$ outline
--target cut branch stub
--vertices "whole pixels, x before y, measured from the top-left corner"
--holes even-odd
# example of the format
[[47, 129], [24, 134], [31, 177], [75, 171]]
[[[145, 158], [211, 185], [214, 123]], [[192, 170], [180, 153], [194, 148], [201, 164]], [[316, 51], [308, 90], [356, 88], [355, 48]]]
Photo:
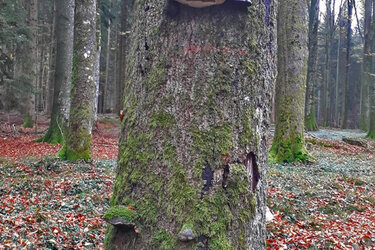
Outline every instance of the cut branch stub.
[[[194, 8], [201, 8], [208, 7], [210, 6], [223, 4], [226, 0], [174, 0], [181, 3], [182, 4], [187, 5]], [[230, 0], [228, 1], [237, 2], [241, 2], [251, 5], [251, 1], [249, 0]]]

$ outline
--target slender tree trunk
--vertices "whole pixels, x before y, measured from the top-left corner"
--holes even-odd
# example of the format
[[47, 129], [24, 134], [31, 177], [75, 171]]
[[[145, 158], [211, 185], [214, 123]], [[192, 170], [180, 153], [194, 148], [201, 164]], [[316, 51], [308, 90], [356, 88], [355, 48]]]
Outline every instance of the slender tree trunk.
[[316, 118], [315, 101], [315, 86], [317, 85], [318, 79], [317, 63], [318, 61], [318, 36], [319, 14], [319, 0], [311, 0], [309, 15], [309, 52], [307, 74], [306, 98], [305, 107], [305, 128], [309, 131], [313, 131], [318, 129]]
[[332, 20], [332, 11], [331, 7], [332, 5], [332, 1], [330, 0], [326, 0], [326, 18], [325, 22], [326, 28], [325, 61], [325, 73], [323, 87], [321, 94], [322, 101], [321, 102], [322, 107], [321, 110], [323, 126], [328, 126], [329, 108], [329, 92], [331, 80], [331, 56], [332, 38], [332, 34], [331, 36], [332, 30], [331, 24]]
[[54, 78], [54, 91], [53, 104], [49, 129], [44, 137], [39, 140], [55, 144], [57, 143], [64, 144], [64, 137], [63, 133], [65, 132], [69, 122], [70, 102], [71, 85], [72, 77], [73, 49], [74, 21], [74, 0], [56, 0], [56, 37], [57, 41], [56, 48], [56, 64]]
[[[172, 17], [165, 16], [163, 10], [168, 1], [147, 0], [126, 2], [131, 14], [127, 19], [131, 25], [125, 70], [127, 79], [124, 91], [124, 118], [120, 143], [120, 157], [110, 211], [130, 212], [125, 206], [133, 206], [137, 215], [130, 218], [125, 215], [125, 220], [132, 220], [141, 232], [137, 235], [131, 227], [127, 230], [110, 225], [106, 234], [105, 248], [111, 249], [265, 249], [265, 214], [267, 151], [266, 136], [269, 124], [272, 90], [275, 73], [275, 25], [274, 1], [254, 1], [251, 7], [231, 1], [214, 7], [196, 9], [175, 3], [180, 13]], [[111, 213], [107, 212], [107, 219], [111, 219]]]
[[372, 62], [371, 51], [371, 28], [372, 6], [372, 0], [365, 0], [365, 4], [364, 27], [364, 38], [363, 61], [362, 68], [361, 89], [361, 93], [360, 116], [360, 128], [367, 132], [369, 124], [369, 86], [371, 81], [374, 80], [371, 75], [367, 74], [371, 71]]
[[274, 140], [272, 145], [270, 157], [274, 160], [280, 162], [289, 162], [301, 160], [303, 161], [307, 159], [307, 154], [304, 144], [304, 115], [308, 48], [307, 49], [308, 38], [307, 5], [305, 1], [295, 0], [281, 0], [279, 6], [278, 21], [278, 74], [276, 86], [276, 126]]
[[24, 48], [24, 52], [21, 58], [19, 55], [19, 60], [22, 60], [21, 67], [21, 79], [26, 85], [24, 96], [24, 108], [23, 112], [25, 115], [25, 119], [23, 125], [25, 127], [33, 127], [36, 113], [35, 112], [35, 104], [37, 76], [36, 77], [37, 68], [37, 47], [38, 25], [38, 7], [37, 9], [38, 1], [36, 0], [29, 0], [24, 3], [27, 8], [28, 12], [27, 23], [31, 29], [31, 39], [28, 45]]
[[108, 109], [108, 105], [110, 102], [109, 97], [110, 99], [110, 96], [108, 92], [110, 88], [109, 86], [110, 82], [109, 81], [111, 72], [110, 68], [110, 64], [111, 42], [111, 24], [109, 20], [109, 24], [107, 30], [107, 36], [106, 53], [106, 57], [105, 64], [106, 62], [105, 73], [105, 82], [102, 95], [103, 95], [103, 112], [104, 112]]
[[126, 51], [125, 53], [126, 45], [127, 23], [126, 21], [128, 16], [127, 1], [122, 1], [121, 12], [120, 28], [119, 37], [118, 62], [119, 61], [117, 69], [117, 76], [118, 74], [117, 80], [117, 84], [116, 82], [118, 93], [117, 91], [116, 100], [115, 112], [118, 114], [121, 109], [122, 109], [123, 105], [123, 90], [125, 86], [125, 80], [126, 82], [125, 73], [125, 67]]
[[61, 158], [70, 160], [83, 159], [91, 159], [92, 131], [93, 123], [96, 109], [97, 87], [97, 74], [96, 70], [100, 70], [97, 66], [99, 44], [98, 43], [99, 39], [97, 36], [97, 0], [84, 0], [82, 1], [76, 1], [75, 5], [74, 26], [74, 45], [73, 74], [70, 116], [69, 119], [69, 126], [65, 138], [65, 145], [59, 154]]
[[[340, 51], [341, 53], [341, 26], [339, 26], [338, 29], [338, 38], [337, 57], [336, 73], [335, 86], [335, 126], [338, 127], [340, 126], [340, 121], [339, 102], [339, 96], [340, 76], [340, 69], [341, 59], [340, 61], [341, 56]], [[338, 18], [340, 19], [341, 17], [339, 16]]]
[[375, 26], [375, 1], [373, 1], [373, 10], [371, 31], [372, 31], [371, 35], [372, 37], [371, 45], [372, 65], [371, 69], [372, 69], [371, 73], [369, 74], [372, 78], [369, 85], [369, 100], [370, 104], [369, 111], [369, 118], [370, 122], [369, 126], [368, 137], [371, 138], [375, 139], [375, 55], [375, 30], [374, 32]]
[[342, 128], [347, 128], [348, 126], [348, 110], [349, 106], [348, 106], [350, 94], [348, 90], [349, 84], [349, 79], [350, 61], [351, 39], [352, 30], [351, 32], [352, 15], [353, 5], [353, 0], [347, 0], [348, 6], [348, 13], [347, 34], [347, 42], [346, 51], [345, 72], [345, 80], [343, 86], [343, 91], [342, 112]]
[[56, 11], [56, 0], [54, 0], [53, 3], [52, 10], [53, 22], [51, 26], [51, 35], [49, 53], [49, 65], [48, 76], [47, 83], [48, 81], [47, 100], [47, 105], [46, 110], [47, 114], [52, 114], [53, 101], [54, 91], [55, 76], [56, 54], [56, 20], [57, 16]]
[[[99, 16], [100, 10], [100, 0], [95, 0], [96, 2], [96, 37], [96, 42], [94, 66], [94, 73], [95, 91], [93, 103], [93, 114], [92, 118], [91, 127], [95, 123], [97, 119], [98, 109], [99, 89], [100, 75], [100, 64], [101, 44], [101, 31], [100, 14]], [[92, 130], [92, 127], [89, 129]]]

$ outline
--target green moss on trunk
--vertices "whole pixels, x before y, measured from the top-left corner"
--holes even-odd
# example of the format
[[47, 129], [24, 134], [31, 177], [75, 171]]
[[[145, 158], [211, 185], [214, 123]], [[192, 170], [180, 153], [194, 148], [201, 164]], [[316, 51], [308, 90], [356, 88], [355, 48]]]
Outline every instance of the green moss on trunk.
[[59, 144], [64, 145], [64, 138], [62, 133], [63, 129], [63, 127], [59, 128], [58, 124], [55, 122], [56, 123], [51, 123], [51, 124], [46, 134], [41, 138], [35, 141], [38, 142], [44, 142], [49, 143], [53, 145]]
[[272, 162], [292, 162], [297, 161], [304, 162], [308, 160], [309, 158], [307, 151], [304, 146], [304, 140], [302, 136], [301, 137], [297, 137], [293, 139], [287, 140], [278, 140], [277, 143], [273, 143], [272, 148], [271, 146], [269, 161]]
[[315, 114], [315, 108], [312, 108], [310, 114], [305, 117], [305, 129], [308, 131], [317, 131], [318, 129], [318, 127]]
[[375, 139], [375, 131], [369, 131], [369, 133], [367, 135], [368, 138]]
[[24, 122], [22, 126], [22, 127], [27, 128], [32, 128], [34, 126], [34, 122], [30, 114], [28, 112], [25, 116]]
[[[127, 81], [124, 87], [124, 118], [120, 140], [119, 160], [113, 195], [110, 202], [111, 206], [134, 206], [139, 217], [134, 221], [140, 232], [139, 236], [130, 238], [128, 242], [134, 242], [133, 249], [195, 249], [200, 246], [209, 249], [264, 249], [265, 226], [261, 221], [253, 219], [265, 207], [266, 137], [269, 110], [274, 71], [273, 48], [271, 39], [274, 35], [271, 26], [265, 24], [266, 14], [264, 2], [257, 0], [251, 8], [240, 8], [231, 3], [213, 8], [194, 9], [181, 5], [181, 16], [170, 19], [161, 12], [166, 1], [136, 1], [129, 4], [129, 31], [126, 71]], [[106, 237], [106, 248], [116, 247], [127, 249], [118, 239], [127, 238], [128, 234], [109, 227]], [[191, 228], [195, 238], [187, 243], [179, 240], [181, 229]], [[256, 164], [245, 162], [251, 152]], [[256, 183], [253, 188], [253, 179], [259, 178]], [[264, 218], [263, 214], [259, 214], [259, 218]]]

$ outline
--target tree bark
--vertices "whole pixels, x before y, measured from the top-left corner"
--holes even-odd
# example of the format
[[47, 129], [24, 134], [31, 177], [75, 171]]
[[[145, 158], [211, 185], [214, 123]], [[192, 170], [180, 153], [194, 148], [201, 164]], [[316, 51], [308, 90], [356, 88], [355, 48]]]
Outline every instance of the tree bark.
[[56, 56], [56, 21], [57, 17], [56, 0], [54, 0], [52, 6], [52, 13], [53, 21], [50, 27], [51, 33], [50, 37], [49, 58], [48, 76], [47, 81], [48, 86], [47, 91], [47, 105], [46, 110], [47, 114], [52, 114], [53, 102], [54, 90], [55, 78]]
[[72, 77], [73, 51], [74, 19], [74, 0], [56, 0], [56, 47], [56, 62], [54, 78], [54, 93], [51, 117], [49, 129], [44, 137], [39, 140], [54, 144], [58, 143], [63, 144], [64, 140], [63, 134], [66, 129], [69, 121], [71, 85]]
[[[95, 91], [93, 104], [92, 109], [93, 107], [93, 114], [92, 119], [91, 126], [96, 122], [97, 118], [98, 110], [99, 88], [100, 76], [100, 64], [101, 44], [101, 31], [100, 10], [100, 0], [96, 0], [96, 28], [95, 26], [96, 32], [96, 44], [95, 42], [96, 47], [95, 49], [94, 70], [93, 68], [94, 75]], [[89, 130], [91, 131], [92, 130], [92, 126]]]
[[27, 19], [27, 23], [31, 29], [31, 37], [29, 43], [25, 46], [22, 57], [18, 56], [19, 60], [22, 60], [21, 65], [21, 81], [23, 81], [25, 85], [23, 102], [24, 100], [24, 108], [22, 112], [24, 113], [25, 117], [23, 125], [25, 127], [33, 127], [36, 113], [35, 112], [35, 102], [36, 92], [35, 94], [37, 78], [36, 74], [37, 70], [37, 47], [38, 25], [38, 7], [37, 9], [38, 1], [36, 0], [29, 0], [24, 3], [27, 9], [28, 13]]
[[[268, 152], [266, 139], [269, 125], [272, 91], [275, 73], [275, 1], [254, 1], [250, 8], [240, 3], [230, 2], [212, 7], [197, 9], [176, 3], [178, 15], [167, 17], [162, 11], [169, 1], [140, 1], [128, 1], [130, 30], [125, 68], [126, 82], [124, 93], [124, 118], [121, 135], [118, 168], [111, 205], [114, 210], [119, 205], [134, 207], [137, 216], [133, 221], [140, 232], [137, 236], [135, 231], [109, 225], [105, 242], [106, 249], [265, 249], [265, 219], [266, 173]], [[191, 238], [183, 238], [189, 230]]]
[[117, 80], [116, 84], [117, 94], [115, 100], [116, 101], [115, 106], [115, 113], [119, 113], [123, 106], [123, 90], [125, 86], [125, 80], [126, 82], [125, 74], [126, 46], [126, 37], [128, 25], [127, 23], [128, 13], [127, 3], [126, 1], [122, 1], [121, 11], [120, 30], [118, 38], [119, 47], [118, 52]]
[[365, 131], [367, 131], [369, 126], [369, 83], [373, 80], [370, 74], [372, 65], [371, 48], [371, 28], [372, 6], [372, 0], [365, 0], [365, 4], [364, 27], [364, 39], [363, 60], [362, 69], [361, 88], [361, 92], [360, 115], [360, 128]]
[[369, 121], [370, 119], [369, 129], [367, 137], [375, 139], [375, 79], [375, 55], [374, 57], [375, 51], [375, 30], [374, 32], [375, 24], [375, 1], [373, 1], [373, 3], [372, 8], [373, 6], [372, 24], [371, 28], [372, 32], [371, 34], [372, 38], [371, 44], [371, 48], [372, 54], [371, 52], [372, 58], [372, 71], [370, 74], [371, 78], [372, 76], [372, 81], [370, 81], [369, 90], [369, 100], [370, 104], [369, 111]]
[[91, 159], [92, 132], [95, 110], [97, 87], [96, 81], [98, 76], [95, 70], [99, 70], [97, 66], [98, 48], [99, 48], [97, 34], [97, 0], [83, 0], [75, 2], [74, 29], [73, 73], [72, 82], [73, 86], [71, 96], [71, 105], [69, 121], [69, 126], [65, 138], [65, 145], [59, 154], [61, 158], [70, 160], [83, 159]]
[[325, 30], [326, 34], [325, 43], [325, 67], [324, 78], [323, 89], [321, 93], [321, 99], [322, 97], [321, 104], [321, 110], [323, 126], [328, 126], [329, 118], [328, 120], [329, 114], [329, 99], [331, 76], [331, 58], [332, 36], [332, 11], [331, 7], [332, 5], [332, 1], [330, 0], [326, 0], [326, 11]]
[[306, 93], [305, 110], [305, 126], [306, 130], [311, 131], [319, 130], [316, 119], [315, 100], [315, 90], [318, 80], [318, 43], [318, 37], [319, 15], [319, 0], [311, 0], [310, 8], [309, 13], [309, 55], [308, 60]]
[[345, 80], [343, 86], [343, 92], [342, 97], [343, 95], [342, 108], [342, 128], [347, 128], [348, 126], [348, 110], [349, 106], [348, 106], [350, 94], [348, 90], [349, 84], [349, 79], [350, 61], [351, 39], [352, 32], [351, 30], [352, 16], [353, 4], [353, 0], [347, 0], [348, 8], [348, 13], [347, 34], [347, 40], [346, 51], [345, 76]]
[[275, 134], [270, 155], [272, 160], [280, 162], [305, 161], [307, 158], [307, 153], [304, 144], [304, 115], [306, 82], [307, 60], [308, 55], [307, 40], [307, 5], [305, 1], [295, 0], [282, 0], [279, 5], [278, 22], [278, 74], [276, 86], [276, 123]]

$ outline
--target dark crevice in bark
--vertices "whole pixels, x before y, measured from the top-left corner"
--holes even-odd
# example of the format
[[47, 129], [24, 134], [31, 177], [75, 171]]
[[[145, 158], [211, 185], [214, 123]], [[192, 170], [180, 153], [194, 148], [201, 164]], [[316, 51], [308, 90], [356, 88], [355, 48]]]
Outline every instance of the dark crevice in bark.
[[271, 0], [264, 0], [264, 4], [266, 9], [266, 11], [265, 21], [267, 25], [268, 27], [270, 23], [270, 12]]
[[208, 238], [206, 236], [202, 235], [198, 237], [198, 245], [197, 250], [207, 250], [208, 248]]
[[251, 171], [251, 178], [252, 178], [251, 182], [252, 188], [252, 192], [255, 193], [257, 185], [260, 179], [259, 169], [256, 161], [256, 157], [254, 153], [252, 152], [251, 152], [247, 155], [245, 164], [247, 169]]
[[224, 168], [223, 177], [222, 186], [225, 190], [226, 189], [228, 182], [229, 175], [230, 171], [229, 165], [226, 165]]
[[202, 199], [205, 193], [206, 194], [209, 190], [211, 186], [212, 188], [213, 172], [209, 164], [210, 163], [206, 163], [206, 165], [202, 173], [202, 178], [205, 182], [203, 189], [202, 188], [201, 199]]
[[145, 46], [144, 46], [146, 51], [150, 50], [149, 49], [148, 42], [147, 44], [147, 39], [145, 36]]
[[142, 65], [140, 65], [138, 66], [139, 70], [139, 71], [142, 77], [146, 74], [145, 73], [143, 69]]

